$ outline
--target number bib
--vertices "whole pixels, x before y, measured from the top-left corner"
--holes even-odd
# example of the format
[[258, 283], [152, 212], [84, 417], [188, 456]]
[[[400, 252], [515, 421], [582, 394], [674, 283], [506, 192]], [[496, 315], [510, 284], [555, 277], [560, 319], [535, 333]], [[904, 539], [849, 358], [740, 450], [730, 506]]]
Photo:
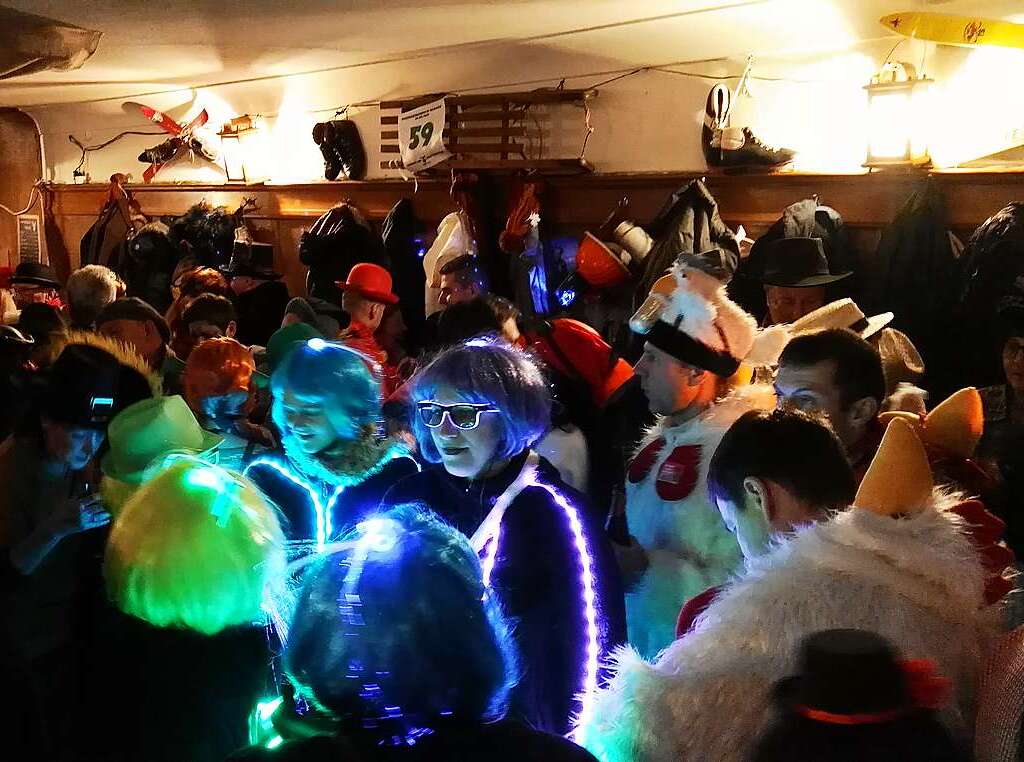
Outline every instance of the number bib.
[[445, 125], [445, 100], [441, 99], [404, 113], [399, 117], [398, 130], [402, 161], [405, 169], [413, 173], [425, 170], [449, 158], [451, 154], [446, 150], [443, 139], [443, 132]]

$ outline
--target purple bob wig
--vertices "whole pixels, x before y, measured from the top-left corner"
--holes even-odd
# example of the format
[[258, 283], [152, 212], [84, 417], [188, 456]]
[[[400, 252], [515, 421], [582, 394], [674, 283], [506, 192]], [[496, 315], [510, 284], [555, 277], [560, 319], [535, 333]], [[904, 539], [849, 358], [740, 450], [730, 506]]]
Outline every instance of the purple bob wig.
[[[513, 457], [534, 444], [551, 426], [551, 393], [544, 375], [536, 361], [524, 352], [499, 339], [476, 338], [446, 349], [440, 353], [412, 379], [411, 404], [433, 399], [440, 387], [449, 387], [468, 403], [486, 404], [496, 409], [501, 423], [502, 435], [494, 458], [499, 459]], [[413, 415], [413, 428], [422, 456], [431, 463], [442, 461], [429, 430], [417, 415]]]

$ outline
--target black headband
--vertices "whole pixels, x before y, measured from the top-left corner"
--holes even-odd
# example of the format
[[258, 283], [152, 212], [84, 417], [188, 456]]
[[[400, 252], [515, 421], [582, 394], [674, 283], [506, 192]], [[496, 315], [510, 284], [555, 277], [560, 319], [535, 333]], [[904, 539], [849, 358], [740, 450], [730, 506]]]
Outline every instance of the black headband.
[[713, 373], [718, 376], [725, 378], [732, 376], [739, 368], [740, 362], [727, 352], [712, 349], [689, 335], [678, 330], [663, 320], [658, 320], [647, 334], [642, 334], [647, 342], [667, 353], [676, 359]]

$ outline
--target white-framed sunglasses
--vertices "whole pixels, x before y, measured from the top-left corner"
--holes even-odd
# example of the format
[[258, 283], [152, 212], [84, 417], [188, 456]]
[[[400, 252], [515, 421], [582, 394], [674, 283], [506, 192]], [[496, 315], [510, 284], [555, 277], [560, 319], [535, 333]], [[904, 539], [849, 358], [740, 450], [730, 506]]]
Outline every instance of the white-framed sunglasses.
[[461, 403], [447, 405], [432, 401], [422, 401], [417, 404], [418, 412], [424, 425], [430, 428], [436, 428], [441, 426], [446, 415], [455, 427], [462, 430], [471, 430], [476, 428], [479, 424], [481, 413], [496, 413], [500, 411], [487, 404]]

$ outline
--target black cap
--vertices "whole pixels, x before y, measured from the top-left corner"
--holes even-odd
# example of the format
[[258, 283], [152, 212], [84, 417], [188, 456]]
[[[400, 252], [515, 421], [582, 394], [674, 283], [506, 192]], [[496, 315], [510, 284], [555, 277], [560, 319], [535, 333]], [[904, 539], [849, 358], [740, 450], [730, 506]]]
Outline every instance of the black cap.
[[161, 336], [164, 344], [168, 343], [171, 337], [169, 327], [164, 317], [146, 302], [136, 297], [123, 297], [106, 306], [101, 312], [96, 321], [96, 328], [107, 322], [118, 320], [125, 320], [139, 322], [150, 322], [155, 325]]
[[152, 396], [152, 390], [147, 379], [140, 371], [123, 364], [113, 355], [98, 347], [85, 344], [69, 344], [64, 348], [47, 373], [47, 380], [40, 408], [45, 416], [55, 421], [69, 425], [103, 429], [115, 415], [129, 405]]

